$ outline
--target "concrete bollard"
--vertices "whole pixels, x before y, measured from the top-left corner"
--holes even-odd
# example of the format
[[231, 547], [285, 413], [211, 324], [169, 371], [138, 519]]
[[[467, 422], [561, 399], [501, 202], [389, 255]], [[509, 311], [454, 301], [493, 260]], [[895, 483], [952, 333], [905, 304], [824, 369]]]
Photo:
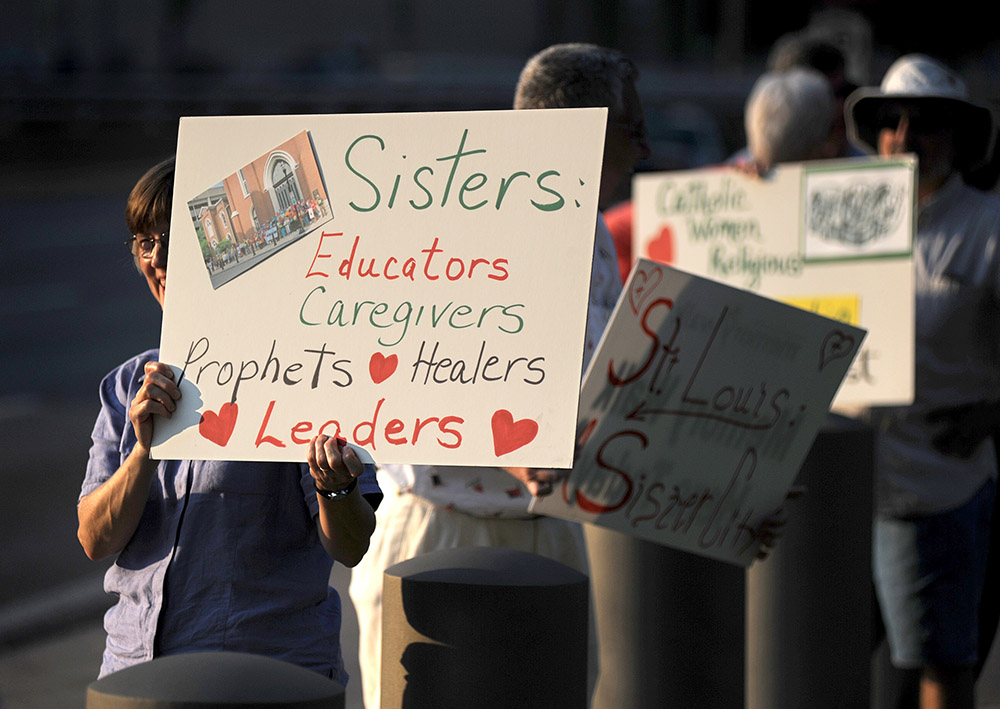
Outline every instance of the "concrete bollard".
[[595, 599], [601, 671], [594, 702], [595, 709], [665, 709], [695, 707], [702, 709], [785, 709], [868, 706], [871, 623], [870, 571], [873, 457], [873, 435], [869, 427], [832, 415], [820, 432], [795, 481], [808, 488], [804, 498], [795, 502], [779, 542], [767, 561], [753, 564], [749, 571], [591, 525], [585, 527]]
[[591, 566], [600, 652], [600, 675], [594, 701], [594, 709], [738, 709], [744, 705], [744, 568], [662, 546], [609, 529], [588, 525], [585, 529]]
[[747, 597], [747, 709], [775, 709], [865, 707], [869, 705], [872, 603], [871, 582], [871, 525], [873, 506], [874, 434], [870, 427], [841, 417], [829, 417], [801, 468], [796, 482], [808, 488], [805, 496], [795, 503], [782, 537], [767, 562], [752, 565], [748, 574]]
[[294, 664], [267, 657], [243, 653], [225, 652], [197, 652], [162, 657], [112, 673], [90, 684], [86, 696], [86, 709], [184, 709], [233, 708], [243, 706], [296, 709], [344, 709], [344, 688], [339, 684], [317, 673]]
[[582, 708], [587, 706], [588, 579], [585, 575], [547, 558], [526, 552], [490, 547], [465, 547], [429, 553], [394, 565], [384, 572], [381, 707], [489, 708], [510, 707]]

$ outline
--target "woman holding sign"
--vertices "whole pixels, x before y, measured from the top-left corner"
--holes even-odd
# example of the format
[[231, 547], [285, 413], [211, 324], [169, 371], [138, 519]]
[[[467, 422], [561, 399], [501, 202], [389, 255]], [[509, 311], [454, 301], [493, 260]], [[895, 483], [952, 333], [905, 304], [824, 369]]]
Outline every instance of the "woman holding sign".
[[[79, 540], [90, 559], [117, 556], [105, 579], [105, 589], [119, 599], [104, 617], [108, 636], [100, 676], [161, 656], [194, 651], [234, 651], [264, 655], [296, 663], [346, 684], [339, 643], [341, 609], [339, 596], [327, 583], [334, 560], [354, 567], [366, 552], [375, 526], [374, 511], [382, 497], [373, 473], [342, 440], [321, 436], [311, 440], [307, 463], [152, 460], [150, 450], [154, 417], [170, 418], [181, 395], [170, 367], [158, 361], [158, 350], [149, 350], [123, 363], [104, 378], [100, 388], [101, 408], [92, 436], [93, 443], [78, 506]], [[164, 303], [174, 162], [171, 158], [148, 171], [131, 191], [126, 208], [126, 220], [133, 235], [126, 244], [160, 307]]]

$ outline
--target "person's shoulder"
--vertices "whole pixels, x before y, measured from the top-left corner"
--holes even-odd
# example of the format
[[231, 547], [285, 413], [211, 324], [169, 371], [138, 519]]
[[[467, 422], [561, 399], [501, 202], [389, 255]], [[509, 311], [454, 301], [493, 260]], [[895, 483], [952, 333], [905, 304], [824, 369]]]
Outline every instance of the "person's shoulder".
[[988, 192], [961, 182], [962, 195], [959, 208], [970, 217], [976, 218], [980, 225], [991, 233], [1000, 233], [1000, 195], [993, 192]]
[[622, 234], [631, 232], [633, 209], [632, 200], [627, 200], [610, 207], [601, 214], [606, 227], [614, 237], [618, 237]]
[[966, 205], [980, 205], [986, 208], [1000, 206], [1000, 195], [993, 192], [983, 190], [966, 182], [962, 175], [956, 173], [950, 177], [938, 191], [934, 193], [933, 199], [944, 202]]
[[748, 147], [744, 145], [744, 147], [736, 151], [725, 160], [723, 164], [729, 166], [740, 166], [752, 161], [752, 155]]
[[117, 389], [126, 391], [130, 390], [130, 383], [138, 380], [144, 373], [144, 367], [147, 362], [155, 361], [160, 357], [157, 347], [145, 351], [130, 358], [113, 369], [104, 377], [102, 387], [112, 386]]
[[1000, 194], [984, 191], [977, 188], [970, 187], [969, 189], [973, 190], [981, 201], [985, 209], [992, 211], [994, 215], [1000, 217]]

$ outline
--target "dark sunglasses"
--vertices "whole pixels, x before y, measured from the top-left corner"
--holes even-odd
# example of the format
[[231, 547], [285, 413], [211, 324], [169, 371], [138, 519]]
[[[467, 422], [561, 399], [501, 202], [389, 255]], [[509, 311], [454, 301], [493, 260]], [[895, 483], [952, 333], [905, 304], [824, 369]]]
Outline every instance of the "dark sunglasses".
[[951, 117], [944, 111], [939, 108], [932, 109], [894, 106], [890, 106], [880, 112], [878, 123], [879, 129], [896, 129], [904, 116], [908, 121], [908, 130], [913, 133], [926, 134], [937, 133], [952, 127]]

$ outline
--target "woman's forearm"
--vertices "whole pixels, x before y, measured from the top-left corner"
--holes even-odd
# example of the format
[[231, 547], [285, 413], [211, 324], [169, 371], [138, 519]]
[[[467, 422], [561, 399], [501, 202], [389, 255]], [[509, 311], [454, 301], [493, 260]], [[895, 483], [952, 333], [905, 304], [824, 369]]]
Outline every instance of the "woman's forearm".
[[341, 499], [330, 500], [320, 495], [318, 497], [320, 510], [318, 524], [320, 538], [324, 548], [330, 557], [348, 567], [356, 566], [361, 560], [368, 549], [371, 536], [375, 528], [375, 517], [374, 510], [361, 493], [360, 488], [356, 487], [350, 494]]
[[120, 552], [132, 537], [141, 519], [157, 463], [149, 458], [148, 451], [137, 445], [115, 473], [97, 489], [82, 498], [78, 505], [78, 538], [88, 557], [95, 561]]

